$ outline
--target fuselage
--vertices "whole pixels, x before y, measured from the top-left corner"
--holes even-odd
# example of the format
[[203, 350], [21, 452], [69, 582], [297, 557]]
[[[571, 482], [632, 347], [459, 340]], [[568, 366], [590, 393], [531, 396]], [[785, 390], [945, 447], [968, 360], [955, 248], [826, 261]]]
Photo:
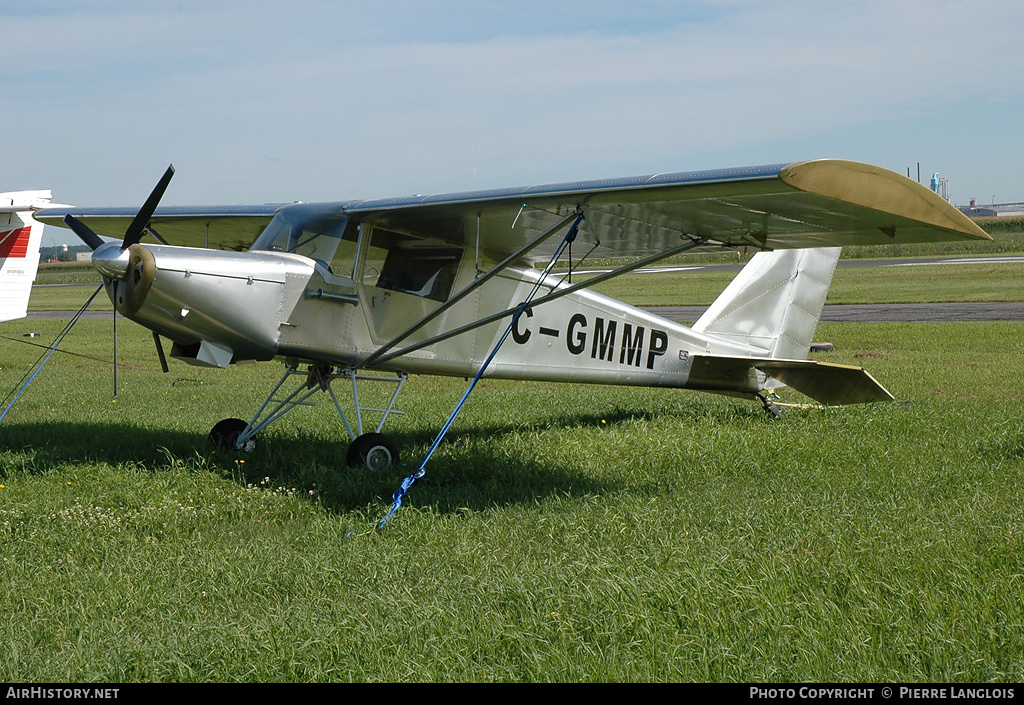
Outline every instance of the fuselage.
[[[174, 341], [172, 356], [193, 364], [224, 367], [237, 362], [282, 358], [356, 368], [386, 345], [389, 354], [373, 367], [417, 374], [473, 376], [509, 325], [511, 314], [473, 328], [474, 322], [516, 307], [524, 301], [542, 274], [525, 266], [508, 267], [421, 327], [414, 327], [456, 293], [474, 284], [480, 264], [460, 248], [431, 248], [393, 238], [391, 249], [365, 247], [355, 250], [338, 275], [335, 262], [292, 252], [257, 250], [242, 253], [158, 245], [132, 245], [119, 280], [96, 259], [108, 289], [122, 314]], [[687, 386], [693, 354], [765, 356], [766, 350], [706, 335], [584, 288], [525, 311], [485, 374], [499, 378], [677, 387]], [[551, 275], [541, 285], [542, 295], [567, 285]], [[755, 391], [763, 380], [737, 380], [736, 391]], [[464, 333], [430, 342], [450, 331], [465, 327]]]

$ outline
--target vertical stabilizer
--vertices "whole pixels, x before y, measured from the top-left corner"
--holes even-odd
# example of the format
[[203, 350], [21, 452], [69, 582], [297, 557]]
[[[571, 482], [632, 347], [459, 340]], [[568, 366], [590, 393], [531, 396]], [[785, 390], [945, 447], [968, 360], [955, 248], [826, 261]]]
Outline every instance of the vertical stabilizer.
[[34, 210], [48, 205], [51, 198], [51, 191], [0, 192], [0, 322], [26, 316], [29, 297], [38, 267], [43, 225], [32, 217]]
[[785, 250], [757, 253], [695, 324], [693, 330], [764, 350], [765, 357], [787, 359], [806, 359], [836, 267], [841, 248], [829, 248]]

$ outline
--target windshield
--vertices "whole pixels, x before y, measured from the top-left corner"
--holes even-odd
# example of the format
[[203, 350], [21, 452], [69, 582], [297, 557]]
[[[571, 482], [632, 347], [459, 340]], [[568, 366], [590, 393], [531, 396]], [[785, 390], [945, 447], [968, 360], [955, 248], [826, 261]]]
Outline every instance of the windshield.
[[303, 205], [285, 207], [279, 212], [252, 246], [249, 251], [287, 252], [303, 255], [318, 262], [332, 274], [351, 278], [353, 271], [355, 248], [358, 232], [357, 224], [336, 212], [324, 212], [323, 208]]

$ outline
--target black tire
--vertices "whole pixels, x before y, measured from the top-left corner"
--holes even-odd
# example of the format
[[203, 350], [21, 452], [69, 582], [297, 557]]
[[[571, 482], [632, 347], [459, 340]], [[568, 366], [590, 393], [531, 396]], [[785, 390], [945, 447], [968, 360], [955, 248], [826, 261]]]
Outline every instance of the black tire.
[[350, 467], [363, 467], [373, 472], [379, 472], [398, 465], [400, 461], [399, 452], [396, 444], [388, 437], [379, 433], [367, 433], [356, 438], [349, 447], [347, 454], [347, 462]]
[[235, 418], [229, 418], [219, 422], [214, 426], [209, 435], [211, 441], [221, 450], [251, 452], [256, 448], [256, 437], [252, 435], [239, 449], [236, 445], [239, 436], [248, 424], [243, 420]]

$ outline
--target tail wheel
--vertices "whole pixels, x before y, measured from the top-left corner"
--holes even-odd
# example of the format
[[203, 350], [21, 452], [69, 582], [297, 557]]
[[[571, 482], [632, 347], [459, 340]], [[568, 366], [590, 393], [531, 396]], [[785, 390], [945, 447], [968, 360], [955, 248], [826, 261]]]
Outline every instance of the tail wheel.
[[209, 435], [211, 441], [221, 450], [251, 452], [256, 448], [256, 436], [249, 437], [239, 448], [237, 442], [240, 435], [248, 425], [245, 421], [235, 418], [229, 418], [221, 421], [214, 426]]
[[364, 467], [373, 472], [378, 472], [398, 465], [400, 460], [397, 445], [388, 437], [379, 433], [367, 433], [356, 438], [349, 447], [347, 454], [347, 462], [350, 467]]

